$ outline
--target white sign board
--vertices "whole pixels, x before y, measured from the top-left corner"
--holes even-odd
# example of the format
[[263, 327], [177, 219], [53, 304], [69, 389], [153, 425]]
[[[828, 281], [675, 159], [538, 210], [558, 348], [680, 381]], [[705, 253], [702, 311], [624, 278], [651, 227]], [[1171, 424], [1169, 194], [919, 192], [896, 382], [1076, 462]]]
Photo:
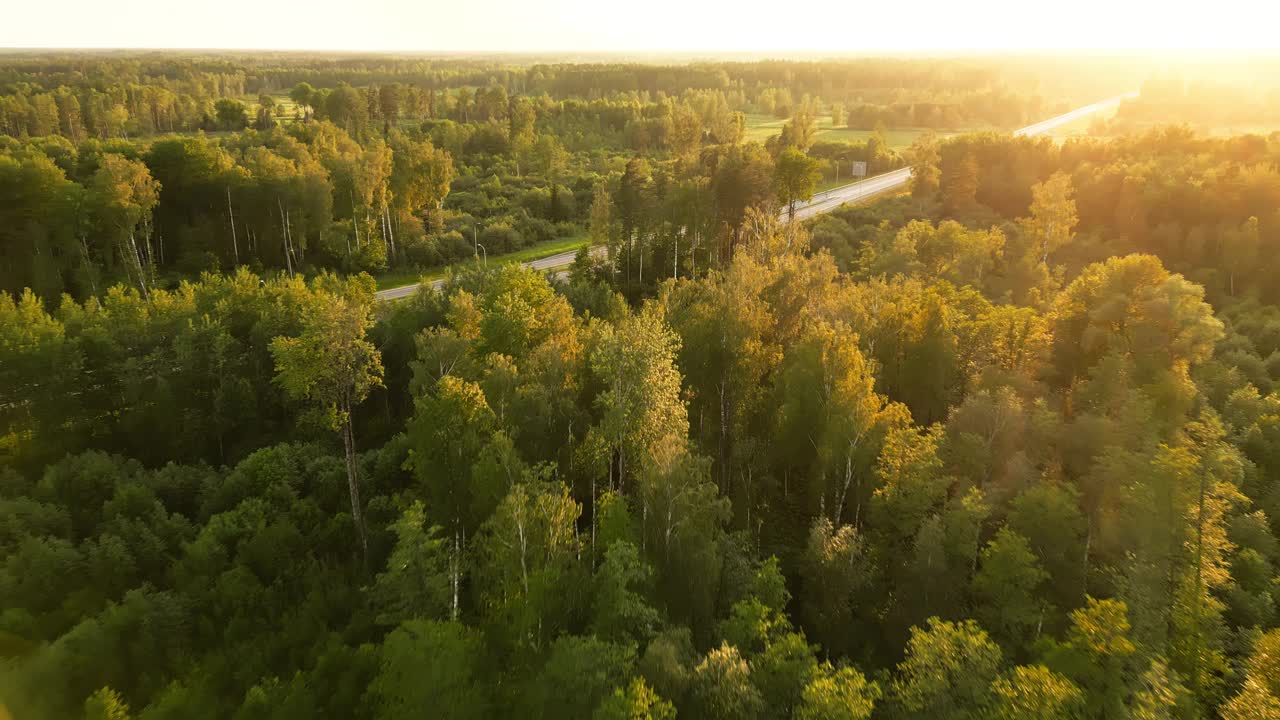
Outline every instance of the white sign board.
[[867, 173], [867, 166], [866, 162], [860, 161], [854, 161], [852, 164], [852, 174], [856, 177], [864, 177]]

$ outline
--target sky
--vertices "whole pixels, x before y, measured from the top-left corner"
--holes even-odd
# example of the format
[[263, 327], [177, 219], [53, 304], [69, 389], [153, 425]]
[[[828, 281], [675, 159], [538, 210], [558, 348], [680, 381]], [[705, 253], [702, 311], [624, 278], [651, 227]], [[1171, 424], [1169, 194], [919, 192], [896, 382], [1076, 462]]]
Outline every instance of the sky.
[[1026, 0], [853, 0], [763, 1], [641, 0], [637, 2], [559, 0], [223, 0], [196, 3], [189, 0], [66, 0], [35, 2], [8, 2], [0, 22], [0, 48], [185, 48], [453, 52], [595, 52], [806, 53], [853, 54], [986, 51], [1005, 52], [1077, 50], [1275, 50], [1279, 45], [1280, 3], [1276, 0], [1057, 0], [1037, 3]]

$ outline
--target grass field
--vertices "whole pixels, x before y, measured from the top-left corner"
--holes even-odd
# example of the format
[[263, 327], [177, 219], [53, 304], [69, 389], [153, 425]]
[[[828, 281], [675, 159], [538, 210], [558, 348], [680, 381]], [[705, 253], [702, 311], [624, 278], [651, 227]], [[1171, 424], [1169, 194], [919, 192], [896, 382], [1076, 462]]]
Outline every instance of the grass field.
[[[817, 118], [815, 140], [829, 142], [861, 143], [874, 134], [874, 130], [852, 130], [842, 127], [833, 127], [830, 115]], [[763, 143], [770, 137], [780, 134], [787, 120], [782, 120], [770, 115], [748, 114], [745, 118], [744, 140]], [[884, 130], [884, 136], [891, 150], [899, 151], [908, 148], [919, 136], [928, 131], [923, 128], [897, 128]], [[944, 138], [959, 134], [965, 131], [953, 132], [937, 132], [938, 138]]]
[[[540, 259], [578, 248], [587, 243], [587, 237], [575, 236], [538, 243], [514, 252], [488, 257], [490, 263], [507, 262], [515, 262], [522, 263]], [[398, 270], [376, 276], [377, 290], [383, 290], [417, 283], [421, 279], [434, 280], [445, 276], [449, 268], [472, 262], [469, 260], [449, 265], [426, 269], [421, 271], [413, 270]]]

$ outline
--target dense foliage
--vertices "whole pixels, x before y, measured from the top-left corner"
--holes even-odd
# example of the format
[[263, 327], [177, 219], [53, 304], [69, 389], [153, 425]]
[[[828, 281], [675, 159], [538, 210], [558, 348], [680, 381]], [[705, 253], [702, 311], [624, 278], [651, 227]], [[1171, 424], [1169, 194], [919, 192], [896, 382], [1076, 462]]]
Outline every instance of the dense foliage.
[[[796, 223], [782, 209], [812, 193], [814, 173], [800, 121], [767, 147], [702, 132], [692, 144], [566, 163], [599, 177], [569, 190], [577, 218], [599, 251], [583, 251], [566, 279], [506, 264], [475, 265], [399, 304], [377, 304], [369, 276], [330, 274], [301, 247], [348, 225], [387, 248], [396, 225], [458, 222], [464, 176], [496, 178], [519, 154], [466, 149], [496, 123], [443, 120], [408, 129], [343, 126], [331, 116], [224, 138], [163, 138], [148, 146], [15, 139], [0, 160], [0, 194], [21, 209], [0, 226], [7, 273], [0, 301], [0, 703], [16, 718], [482, 718], [1271, 719], [1280, 707], [1280, 484], [1280, 318], [1269, 249], [1280, 241], [1280, 136], [1211, 139], [1177, 128], [1111, 140], [1053, 141], [988, 134], [917, 142], [912, 192]], [[172, 258], [224, 237], [206, 229], [228, 201], [245, 229], [244, 257], [166, 275], [159, 237]], [[538, 125], [604, 101], [564, 101], [538, 111]], [[527, 174], [550, 194], [563, 167], [551, 162]], [[443, 167], [461, 167], [447, 196], [434, 183]], [[380, 186], [361, 175], [381, 165], [390, 173]]]

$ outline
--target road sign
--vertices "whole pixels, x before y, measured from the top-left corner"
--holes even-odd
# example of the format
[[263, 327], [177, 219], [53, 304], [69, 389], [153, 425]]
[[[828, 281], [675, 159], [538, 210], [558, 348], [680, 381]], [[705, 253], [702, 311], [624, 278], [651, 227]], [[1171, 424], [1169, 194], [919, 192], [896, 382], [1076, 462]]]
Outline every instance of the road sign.
[[852, 163], [852, 174], [856, 177], [865, 177], [867, 173], [867, 166], [866, 162], [860, 161], [856, 161]]

